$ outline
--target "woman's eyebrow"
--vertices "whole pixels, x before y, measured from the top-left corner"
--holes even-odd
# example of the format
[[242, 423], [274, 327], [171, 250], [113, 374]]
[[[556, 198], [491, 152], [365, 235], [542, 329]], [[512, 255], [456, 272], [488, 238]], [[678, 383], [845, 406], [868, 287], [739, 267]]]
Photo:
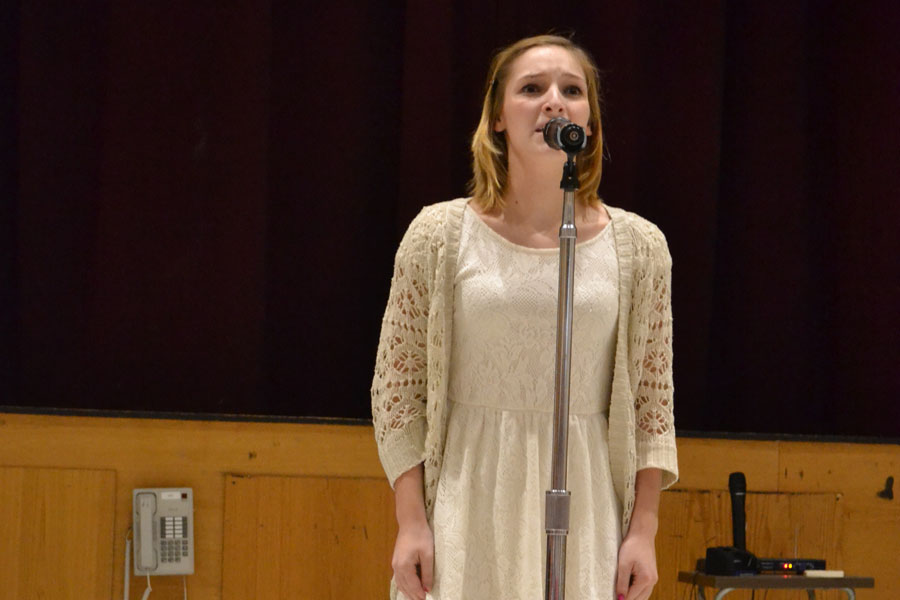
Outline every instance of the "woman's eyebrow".
[[[527, 73], [519, 77], [518, 80], [538, 79], [547, 75], [545, 72], [530, 72], [532, 73]], [[562, 76], [565, 77], [576, 79], [583, 82], [585, 78], [575, 73], [569, 72], [562, 72]]]

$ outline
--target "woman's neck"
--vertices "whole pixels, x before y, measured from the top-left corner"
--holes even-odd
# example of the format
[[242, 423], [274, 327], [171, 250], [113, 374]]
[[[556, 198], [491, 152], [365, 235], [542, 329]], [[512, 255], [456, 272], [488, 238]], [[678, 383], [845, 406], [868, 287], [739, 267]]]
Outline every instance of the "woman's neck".
[[563, 192], [559, 184], [565, 159], [560, 152], [561, 158], [555, 161], [556, 156], [544, 157], [540, 160], [531, 161], [527, 164], [514, 155], [510, 156], [507, 187], [504, 197], [505, 204], [502, 213], [502, 219], [509, 224], [539, 232], [559, 229], [561, 218]]
[[[562, 219], [562, 207], [563, 191], [559, 186], [566, 157], [560, 152], [558, 158], [554, 155], [544, 156], [526, 163], [513, 154], [509, 158], [509, 170], [502, 214], [498, 216], [509, 225], [537, 232], [548, 232], [557, 230]], [[580, 217], [581, 207], [576, 203], [575, 212]]]

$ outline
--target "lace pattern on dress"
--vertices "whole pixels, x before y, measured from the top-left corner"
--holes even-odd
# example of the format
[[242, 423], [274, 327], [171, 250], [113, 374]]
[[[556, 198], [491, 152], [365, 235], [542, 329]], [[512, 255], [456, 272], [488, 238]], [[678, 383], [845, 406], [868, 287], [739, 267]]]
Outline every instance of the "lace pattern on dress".
[[[397, 252], [389, 296], [382, 325], [371, 392], [373, 417], [376, 440], [379, 446], [390, 445], [391, 438], [399, 436], [409, 424], [417, 420], [425, 421], [428, 377], [428, 326], [430, 287], [427, 265], [428, 231], [410, 227]], [[391, 483], [402, 472], [388, 473]]]
[[636, 257], [634, 275], [634, 280], [637, 291], [631, 309], [635, 313], [643, 316], [640, 331], [642, 338], [635, 341], [639, 347], [643, 347], [643, 354], [634, 359], [640, 363], [632, 365], [633, 371], [641, 374], [635, 398], [636, 432], [638, 442], [654, 442], [657, 437], [668, 434], [673, 426], [672, 396], [673, 392], [672, 377], [672, 322], [670, 292], [670, 259], [666, 251], [661, 257], [661, 248], [645, 245], [643, 249], [644, 256]]
[[427, 347], [426, 342], [427, 309], [423, 308], [422, 300], [425, 296], [425, 287], [421, 276], [402, 266], [396, 267], [388, 304], [389, 308], [384, 324], [376, 366], [373, 396], [379, 399], [377, 406], [373, 406], [373, 414], [379, 415], [376, 421], [376, 440], [380, 443], [385, 441], [391, 431], [400, 430], [413, 420], [425, 416], [425, 400]]
[[[634, 441], [627, 449], [629, 464], [640, 466], [654, 450], [671, 451], [674, 458], [674, 429], [672, 367], [672, 317], [670, 292], [671, 260], [663, 234], [654, 224], [639, 218], [630, 218], [634, 239], [634, 253], [632, 263], [632, 299], [629, 316], [628, 367], [633, 393], [633, 421]], [[624, 480], [625, 492], [623, 502], [623, 532], [627, 530], [634, 504], [636, 469], [629, 469]], [[672, 464], [672, 471], [664, 474], [664, 485], [670, 485], [676, 478], [677, 468]]]
[[424, 463], [424, 492], [427, 515], [431, 515], [441, 463], [445, 424], [444, 410], [446, 391], [445, 312], [446, 264], [453, 259], [446, 259], [447, 246], [444, 225], [447, 219], [440, 214], [452, 208], [453, 202], [425, 208], [410, 225], [397, 251], [390, 292], [383, 320], [371, 393], [375, 437], [390, 484], [402, 473], [420, 463]]

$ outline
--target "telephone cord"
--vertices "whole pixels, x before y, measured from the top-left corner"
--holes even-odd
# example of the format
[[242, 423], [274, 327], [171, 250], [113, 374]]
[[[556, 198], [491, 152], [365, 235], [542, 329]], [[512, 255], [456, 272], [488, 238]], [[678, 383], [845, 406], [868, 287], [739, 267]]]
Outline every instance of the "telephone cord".
[[126, 535], [125, 557], [124, 572], [124, 600], [129, 600], [130, 569], [130, 561], [131, 541]]

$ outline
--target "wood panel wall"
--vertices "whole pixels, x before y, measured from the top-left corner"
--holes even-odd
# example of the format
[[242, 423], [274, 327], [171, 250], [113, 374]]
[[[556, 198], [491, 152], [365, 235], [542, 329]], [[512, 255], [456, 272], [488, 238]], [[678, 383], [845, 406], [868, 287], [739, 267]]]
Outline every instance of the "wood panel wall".
[[396, 532], [392, 492], [383, 480], [327, 477], [278, 477], [228, 476], [226, 480], [225, 511], [225, 540], [240, 540], [240, 543], [225, 543], [223, 566], [223, 600], [242, 600], [252, 598], [373, 598], [383, 591], [390, 575], [386, 559], [390, 557]]
[[0, 467], [0, 588], [0, 599], [45, 598], [57, 600], [110, 597], [113, 571], [113, 532], [115, 500], [115, 471], [100, 470]]
[[[44, 416], [0, 413], [0, 553], [17, 559], [0, 561], [0, 597], [122, 598], [125, 536], [130, 525], [132, 487], [193, 487], [195, 496], [196, 572], [187, 578], [189, 599], [385, 597], [394, 527], [390, 492], [377, 459], [370, 426]], [[680, 598], [689, 591], [675, 582], [676, 571], [690, 569], [707, 546], [731, 543], [730, 506], [726, 490], [729, 472], [743, 470], [749, 484], [747, 546], [758, 554], [798, 553], [826, 557], [830, 567], [876, 578], [876, 590], [859, 590], [859, 600], [892, 599], [900, 585], [900, 500], [888, 492], [887, 478], [900, 476], [900, 445], [768, 442], [679, 438], [681, 482], [663, 496], [661, 525], [657, 546], [661, 581], [653, 598]], [[182, 598], [181, 578], [152, 578], [154, 600]], [[131, 579], [131, 598], [139, 598], [146, 580]], [[87, 540], [77, 553], [69, 549], [73, 539]]]

